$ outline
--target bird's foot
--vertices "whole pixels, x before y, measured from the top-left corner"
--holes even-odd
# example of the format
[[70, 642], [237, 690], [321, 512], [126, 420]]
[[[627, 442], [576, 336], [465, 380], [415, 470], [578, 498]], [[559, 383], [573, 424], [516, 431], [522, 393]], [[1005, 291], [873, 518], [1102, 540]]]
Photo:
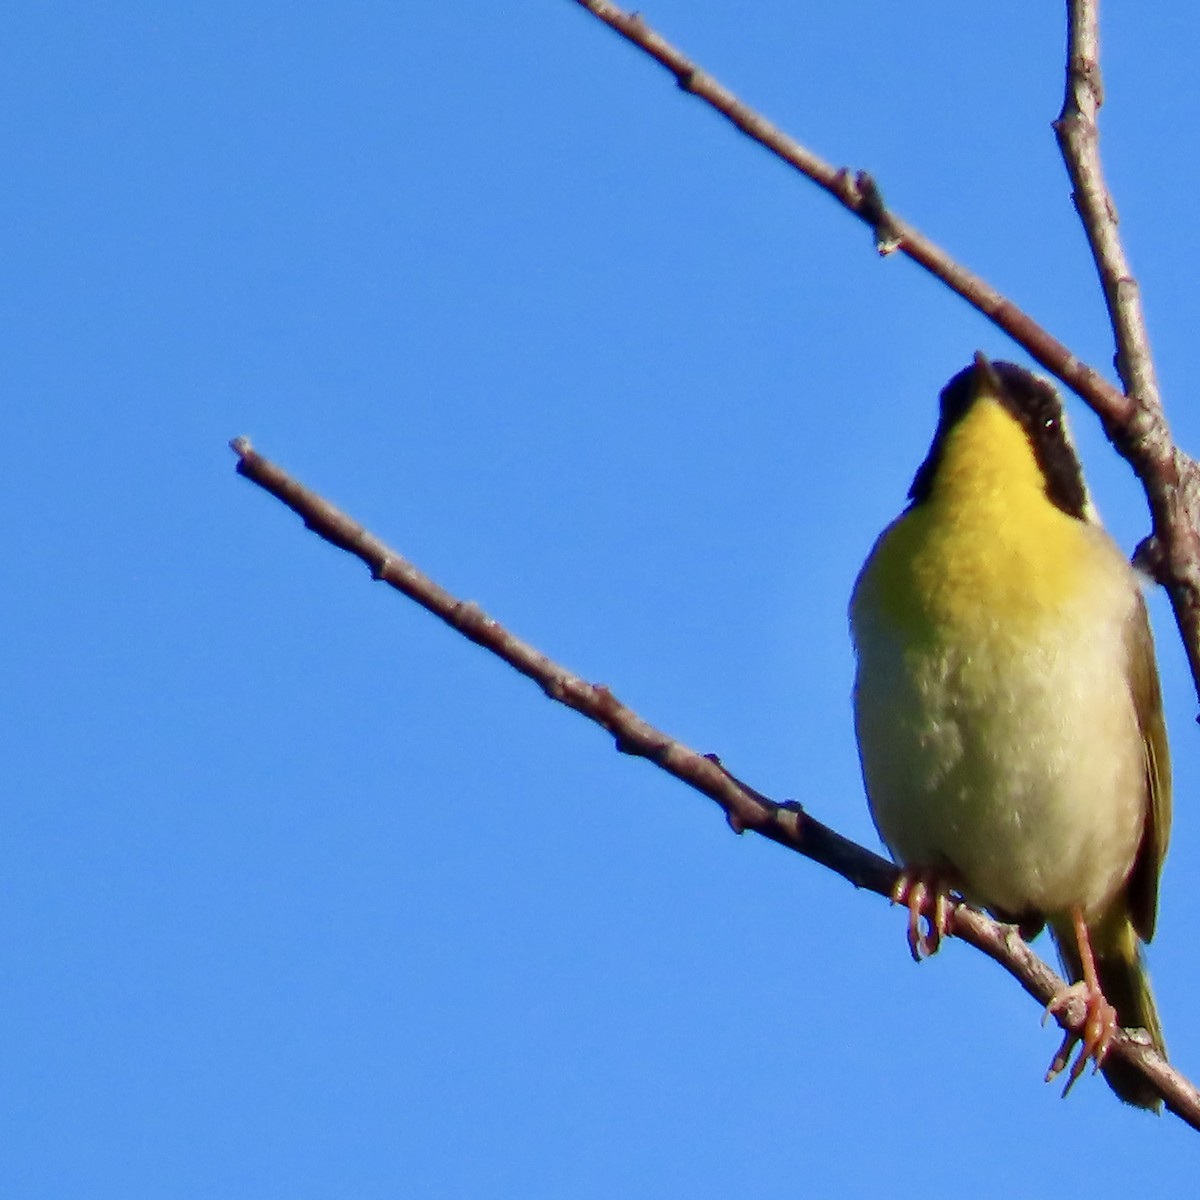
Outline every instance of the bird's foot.
[[[910, 869], [902, 868], [891, 893], [892, 903], [904, 905], [908, 911], [907, 941], [915, 962], [936, 953], [943, 938], [949, 935], [953, 900], [951, 895], [952, 887], [945, 875], [934, 870]], [[922, 929], [922, 918], [926, 924]]]
[[1086, 1007], [1082, 1032], [1068, 1031], [1046, 1074], [1046, 1082], [1052, 1080], [1066, 1068], [1075, 1046], [1079, 1044], [1079, 1052], [1070, 1068], [1062, 1096], [1066, 1096], [1082, 1075], [1089, 1061], [1094, 1064], [1093, 1071], [1100, 1069], [1117, 1029], [1116, 1009], [1108, 1002], [1098, 985], [1082, 980], [1061, 989], [1051, 1000], [1044, 1011], [1043, 1022], [1050, 1016], [1061, 1012], [1077, 999], [1082, 999]]

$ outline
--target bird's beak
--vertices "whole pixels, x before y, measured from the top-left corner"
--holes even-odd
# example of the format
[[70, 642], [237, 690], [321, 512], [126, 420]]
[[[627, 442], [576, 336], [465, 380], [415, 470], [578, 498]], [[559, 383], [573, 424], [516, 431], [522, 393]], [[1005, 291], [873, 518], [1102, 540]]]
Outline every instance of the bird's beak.
[[1004, 387], [1002, 381], [989, 360], [981, 351], [976, 351], [974, 358], [974, 363], [976, 370], [976, 394], [985, 391], [990, 391], [993, 395], [1000, 396], [1004, 394]]

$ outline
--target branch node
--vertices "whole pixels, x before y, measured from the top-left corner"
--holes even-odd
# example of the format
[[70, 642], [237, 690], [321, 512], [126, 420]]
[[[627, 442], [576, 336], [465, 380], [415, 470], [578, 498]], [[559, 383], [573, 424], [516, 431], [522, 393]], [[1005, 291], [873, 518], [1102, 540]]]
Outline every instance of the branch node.
[[881, 257], [886, 257], [900, 248], [903, 238], [895, 220], [887, 209], [880, 190], [872, 176], [867, 171], [860, 171], [856, 174], [855, 183], [858, 197], [856, 207], [859, 216], [872, 227], [876, 249]]
[[848, 167], [838, 168], [830, 183], [830, 191], [843, 205], [852, 210], [856, 210], [860, 197]]
[[794, 800], [784, 800], [778, 806], [778, 817], [798, 844], [804, 836], [804, 828], [809, 819], [801, 803]]
[[1132, 563], [1135, 569], [1160, 585], [1165, 585], [1169, 577], [1168, 557], [1165, 548], [1157, 535], [1152, 533], [1139, 543], [1132, 557]]
[[624, 755], [636, 757], [642, 756], [651, 757], [643, 754], [639, 746], [625, 734], [619, 731], [614, 736], [614, 746], [617, 752]]

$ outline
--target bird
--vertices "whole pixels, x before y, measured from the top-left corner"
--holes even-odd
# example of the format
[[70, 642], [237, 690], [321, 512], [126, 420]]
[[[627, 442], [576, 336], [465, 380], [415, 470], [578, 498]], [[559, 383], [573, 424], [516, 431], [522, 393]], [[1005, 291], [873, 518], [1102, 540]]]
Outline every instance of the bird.
[[1159, 884], [1171, 823], [1170, 763], [1159, 678], [1140, 576], [1100, 523], [1089, 498], [1058, 393], [1049, 381], [1016, 364], [990, 361], [979, 352], [941, 391], [936, 433], [910, 487], [908, 507], [879, 535], [853, 587], [849, 619], [856, 658], [853, 709], [864, 786], [875, 827], [900, 869], [893, 899], [908, 908], [908, 942], [916, 960], [932, 953], [949, 929], [951, 904], [964, 899], [1033, 936], [1048, 925], [1070, 983], [1049, 1001], [1047, 1016], [1084, 1000], [1083, 1033], [1067, 1033], [1045, 1076], [1048, 1081], [1070, 1065], [1064, 1097], [1091, 1062], [1125, 1103], [1159, 1111], [1159, 1096], [1134, 1068], [1107, 1053], [1118, 1026], [1141, 1028], [1165, 1058], [1165, 1044], [1141, 949], [1155, 932]]

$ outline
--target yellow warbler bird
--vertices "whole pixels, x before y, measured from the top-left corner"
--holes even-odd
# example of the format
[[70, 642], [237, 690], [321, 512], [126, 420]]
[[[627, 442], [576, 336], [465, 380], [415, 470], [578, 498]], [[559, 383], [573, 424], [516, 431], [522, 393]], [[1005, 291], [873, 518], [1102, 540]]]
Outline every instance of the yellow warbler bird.
[[[1055, 388], [1022, 368], [977, 357], [944, 388], [933, 443], [912, 484], [908, 509], [880, 535], [856, 582], [849, 612], [857, 662], [853, 709], [865, 785], [876, 829], [903, 870], [895, 898], [909, 907], [909, 941], [915, 958], [933, 951], [947, 928], [948, 896], [952, 891], [1031, 932], [1049, 924], [1072, 984], [1051, 1002], [1055, 1012], [1082, 995], [1088, 1019], [1067, 1089], [1093, 1060], [1123, 1101], [1157, 1109], [1158, 1096], [1134, 1070], [1106, 1054], [1117, 1025], [1144, 1028], [1160, 1052], [1165, 1044], [1139, 947], [1154, 934], [1159, 880], [1170, 829], [1170, 769], [1160, 690], [1146, 610], [1137, 575], [1092, 511]], [[1067, 1036], [1046, 1078], [1064, 1068], [1077, 1039]]]

